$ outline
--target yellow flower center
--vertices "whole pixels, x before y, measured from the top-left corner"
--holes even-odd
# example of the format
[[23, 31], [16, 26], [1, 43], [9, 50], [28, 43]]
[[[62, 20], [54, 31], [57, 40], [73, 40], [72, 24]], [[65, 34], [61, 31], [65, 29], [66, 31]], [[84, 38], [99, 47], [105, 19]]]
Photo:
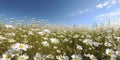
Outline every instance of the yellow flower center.
[[36, 57], [35, 60], [40, 60], [39, 57]]
[[5, 55], [7, 56], [4, 58], [8, 59], [12, 57], [10, 55]]
[[56, 41], [53, 41], [53, 43], [56, 43]]
[[25, 60], [22, 56], [20, 59], [21, 60]]
[[107, 54], [111, 56], [112, 54], [112, 52], [110, 52]]
[[95, 60], [95, 58], [93, 56], [91, 60]]
[[78, 57], [75, 57], [74, 60], [78, 60]]
[[24, 46], [25, 45], [21, 44], [17, 47], [22, 48], [24, 48]]

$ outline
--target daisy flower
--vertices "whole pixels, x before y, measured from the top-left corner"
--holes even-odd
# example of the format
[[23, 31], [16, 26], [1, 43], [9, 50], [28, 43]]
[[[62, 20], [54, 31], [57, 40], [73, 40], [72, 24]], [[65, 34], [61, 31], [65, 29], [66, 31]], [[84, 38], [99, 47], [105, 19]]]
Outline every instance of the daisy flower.
[[108, 47], [111, 47], [113, 45], [111, 43], [107, 42], [105, 42], [104, 45]]
[[16, 43], [16, 45], [15, 43], [13, 47], [12, 45], [12, 48], [20, 50], [22, 50], [26, 51], [28, 49], [28, 45], [26, 44], [20, 43]]
[[50, 59], [54, 59], [54, 55], [50, 54], [49, 53], [46, 57]]
[[47, 33], [51, 33], [51, 31], [47, 29], [43, 29], [45, 30], [43, 32]]
[[50, 38], [51, 43], [57, 44], [58, 42], [59, 44], [59, 40], [55, 38]]
[[34, 55], [34, 60], [42, 60], [42, 55], [40, 53], [36, 53], [35, 57]]
[[19, 50], [11, 49], [7, 51], [11, 54], [13, 55], [11, 56], [18, 56], [20, 52]]
[[1, 40], [8, 39], [6, 38], [1, 35], [0, 36], [0, 40]]
[[78, 38], [79, 36], [80, 35], [77, 35], [73, 36], [73, 38]]
[[32, 31], [30, 31], [29, 30], [28, 35], [34, 35]]
[[13, 26], [11, 25], [3, 25], [7, 28], [13, 28]]
[[91, 47], [93, 44], [93, 40], [89, 39], [86, 39], [82, 41], [84, 43], [88, 45], [88, 43]]
[[69, 60], [69, 57], [65, 55], [63, 56], [64, 60]]
[[46, 41], [44, 41], [40, 43], [44, 46], [49, 46], [49, 43]]
[[20, 60], [27, 60], [29, 57], [26, 55], [20, 55], [20, 57], [19, 55], [17, 59]]
[[105, 51], [107, 55], [111, 57], [115, 57], [116, 56], [114, 51], [111, 49], [106, 49], [106, 51]]
[[95, 56], [93, 55], [91, 55], [89, 56], [91, 60], [97, 60]]
[[8, 33], [5, 35], [11, 36], [15, 36], [15, 33], [11, 32], [13, 33]]
[[65, 55], [60, 55], [55, 57], [59, 60], [69, 60], [69, 57]]
[[2, 56], [2, 60], [11, 60], [11, 59], [13, 56], [7, 52], [8, 53], [3, 54]]
[[71, 56], [72, 58], [72, 60], [82, 60], [82, 59], [81, 55], [75, 55], [75, 54]]
[[81, 50], [83, 50], [82, 46], [78, 45], [77, 45], [76, 49]]
[[13, 43], [17, 41], [13, 39], [7, 39], [9, 43]]
[[120, 51], [116, 51], [116, 53], [115, 51], [116, 55], [120, 56]]
[[60, 55], [55, 57], [59, 60], [64, 60], [63, 56]]
[[43, 35], [44, 35], [44, 32], [38, 32], [38, 34]]

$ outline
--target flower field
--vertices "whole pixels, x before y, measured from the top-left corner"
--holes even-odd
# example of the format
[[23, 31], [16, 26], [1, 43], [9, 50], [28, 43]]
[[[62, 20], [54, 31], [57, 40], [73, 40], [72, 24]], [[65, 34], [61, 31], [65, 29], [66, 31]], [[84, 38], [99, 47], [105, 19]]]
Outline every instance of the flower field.
[[8, 25], [0, 23], [0, 60], [120, 60], [120, 27], [118, 26], [110, 26], [108, 25], [104, 26], [90, 27], [83, 27], [85, 26], [77, 27], [68, 27], [64, 26], [48, 25], [44, 26], [35, 24], [25, 25], [16, 25], [10, 24]]

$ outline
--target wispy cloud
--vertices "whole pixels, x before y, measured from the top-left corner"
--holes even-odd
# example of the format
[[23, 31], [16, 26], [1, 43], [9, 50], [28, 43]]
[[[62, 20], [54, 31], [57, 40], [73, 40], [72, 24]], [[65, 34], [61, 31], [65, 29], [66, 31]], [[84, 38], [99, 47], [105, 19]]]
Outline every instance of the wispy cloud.
[[104, 14], [101, 14], [95, 17], [95, 19], [100, 20], [120, 20], [120, 9], [118, 9], [118, 10]]
[[120, 3], [120, 0], [107, 0], [103, 3], [101, 3], [96, 6], [96, 8], [105, 8], [103, 7], [109, 8], [116, 4]]
[[89, 9], [84, 9], [86, 10], [79, 10], [70, 14], [70, 16], [76, 16], [84, 13], [89, 11]]
[[79, 15], [83, 13], [84, 12], [80, 10], [80, 11], [75, 12], [71, 14], [70, 15], [70, 16], [74, 16]]

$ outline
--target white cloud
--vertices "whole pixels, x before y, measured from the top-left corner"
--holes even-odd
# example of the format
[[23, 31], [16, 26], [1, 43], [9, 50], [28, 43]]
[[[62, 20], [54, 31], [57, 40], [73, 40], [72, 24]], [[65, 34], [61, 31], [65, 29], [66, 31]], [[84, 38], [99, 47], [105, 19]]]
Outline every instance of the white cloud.
[[105, 8], [103, 7], [109, 8], [118, 3], [120, 3], [120, 0], [108, 0], [103, 3], [98, 4], [96, 7], [97, 8]]
[[83, 13], [83, 11], [79, 11], [75, 12], [69, 15], [71, 16], [75, 16]]
[[95, 17], [95, 19], [100, 20], [120, 20], [120, 9], [118, 9], [118, 10], [104, 14], [101, 14]]
[[72, 16], [76, 16], [84, 13], [90, 11], [87, 9], [83, 10], [81, 10], [74, 12], [71, 14], [69, 15]]

